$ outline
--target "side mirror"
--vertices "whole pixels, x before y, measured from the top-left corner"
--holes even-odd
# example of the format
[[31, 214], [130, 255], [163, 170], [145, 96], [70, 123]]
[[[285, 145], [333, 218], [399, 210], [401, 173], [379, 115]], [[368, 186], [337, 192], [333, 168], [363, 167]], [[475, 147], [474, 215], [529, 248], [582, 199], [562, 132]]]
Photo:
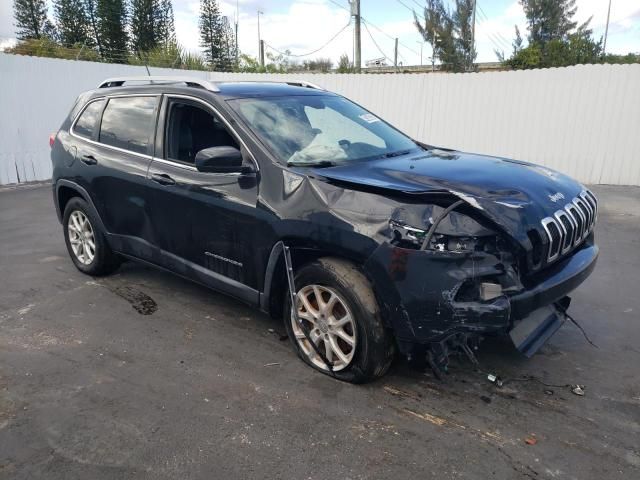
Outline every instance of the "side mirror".
[[242, 153], [236, 148], [229, 146], [218, 146], [216, 147], [211, 147], [201, 150], [196, 154], [195, 161], [195, 166], [199, 172], [227, 173], [244, 173], [246, 169], [243, 165]]

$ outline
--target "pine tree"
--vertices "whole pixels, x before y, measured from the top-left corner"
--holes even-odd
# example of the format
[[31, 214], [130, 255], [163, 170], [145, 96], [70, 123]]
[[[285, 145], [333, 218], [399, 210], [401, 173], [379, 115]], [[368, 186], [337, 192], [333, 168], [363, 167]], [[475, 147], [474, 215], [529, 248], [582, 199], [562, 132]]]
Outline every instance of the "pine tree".
[[16, 23], [18, 39], [23, 40], [30, 39], [55, 38], [55, 28], [48, 18], [45, 0], [14, 0], [14, 16]]
[[229, 20], [227, 17], [221, 17], [221, 42], [222, 40], [221, 59], [219, 69], [223, 71], [230, 71], [235, 63], [235, 52], [237, 47], [234, 33]]
[[156, 47], [158, 36], [156, 31], [157, 25], [157, 17], [159, 14], [159, 0], [132, 0], [131, 5], [131, 12], [130, 25], [132, 50], [135, 52], [147, 52]]
[[127, 15], [126, 6], [124, 0], [97, 0], [96, 14], [102, 55], [105, 60], [115, 63], [126, 63], [127, 59], [127, 34], [125, 27], [127, 20]]
[[84, 5], [84, 9], [86, 13], [87, 18], [89, 27], [88, 35], [89, 39], [88, 44], [97, 46], [99, 55], [102, 57], [102, 48], [99, 29], [99, 25], [97, 11], [97, 0], [83, 0]]
[[424, 24], [414, 12], [414, 23], [424, 40], [432, 46], [433, 56], [439, 59], [443, 70], [464, 71], [471, 68], [476, 57], [476, 53], [472, 39], [472, 22], [473, 0], [456, 0], [454, 10], [447, 9], [443, 0], [427, 0], [424, 12]]
[[592, 36], [593, 32], [589, 27], [590, 19], [579, 26], [573, 18], [577, 10], [576, 0], [520, 0], [527, 19], [527, 25], [529, 30], [527, 47], [522, 48], [522, 40], [517, 30], [513, 54], [504, 64], [516, 69], [559, 67], [573, 65], [580, 63], [597, 63], [600, 59], [602, 48], [601, 41], [595, 41]]
[[199, 29], [200, 31], [200, 45], [204, 51], [204, 56], [211, 69], [220, 71], [231, 70], [235, 63], [235, 55], [237, 47], [233, 30], [227, 17], [221, 16], [218, 5], [217, 0], [201, 0], [200, 7]]
[[542, 46], [552, 40], [566, 40], [568, 36], [577, 26], [577, 22], [573, 21], [573, 17], [577, 11], [576, 0], [519, 0], [522, 6], [526, 17], [529, 30], [529, 42], [538, 44]]
[[54, 0], [54, 9], [57, 29], [60, 42], [65, 46], [72, 46], [75, 44], [85, 44], [88, 38], [90, 29], [89, 21], [84, 8], [83, 0]]
[[166, 49], [173, 48], [176, 44], [174, 16], [171, 0], [160, 0], [157, 34], [158, 34], [158, 43]]
[[466, 70], [471, 69], [476, 58], [476, 54], [472, 29], [473, 12], [475, 0], [457, 0], [455, 9], [452, 15], [452, 19], [457, 33], [455, 42], [457, 51], [460, 57], [460, 61]]
[[212, 69], [218, 69], [220, 64], [220, 60], [222, 52], [222, 40], [221, 36], [222, 25], [220, 11], [216, 0], [201, 0], [200, 5], [200, 16], [199, 20], [200, 40], [200, 45], [203, 49], [204, 56]]

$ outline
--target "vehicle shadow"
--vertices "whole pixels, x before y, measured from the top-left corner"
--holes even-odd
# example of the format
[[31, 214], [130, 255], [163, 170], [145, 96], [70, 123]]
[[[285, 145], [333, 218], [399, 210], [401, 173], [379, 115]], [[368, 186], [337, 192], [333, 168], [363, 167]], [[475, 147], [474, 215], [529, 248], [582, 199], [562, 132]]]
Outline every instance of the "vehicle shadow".
[[[215, 312], [221, 313], [222, 321], [230, 327], [239, 325], [238, 318], [246, 320], [240, 323], [248, 336], [246, 340], [258, 342], [263, 342], [265, 332], [271, 334], [278, 343], [289, 346], [282, 319], [273, 318], [240, 301], [170, 273], [134, 262], [125, 262], [115, 275], [100, 280], [114, 289], [129, 291], [133, 288], [140, 290], [149, 297], [161, 299], [159, 310], [169, 303], [170, 308], [190, 310], [194, 316], [200, 315], [205, 318]], [[536, 382], [530, 378], [531, 362], [516, 350], [508, 337], [490, 337], [481, 342], [476, 353], [479, 364], [475, 365], [462, 354], [451, 355], [447, 374], [438, 380], [424, 361], [410, 361], [398, 354], [386, 375], [366, 388], [378, 389], [389, 383], [399, 386], [412, 387], [425, 382], [442, 391], [453, 393], [461, 388], [466, 389], [473, 384], [483, 385], [478, 394], [485, 394], [487, 390], [505, 388], [509, 383]], [[553, 356], [556, 348], [549, 344], [542, 347], [538, 355]], [[292, 349], [278, 351], [287, 355], [285, 362], [298, 361]], [[495, 376], [504, 383], [488, 381], [489, 373]], [[535, 387], [544, 386], [538, 382]], [[136, 305], [131, 306], [137, 311]]]

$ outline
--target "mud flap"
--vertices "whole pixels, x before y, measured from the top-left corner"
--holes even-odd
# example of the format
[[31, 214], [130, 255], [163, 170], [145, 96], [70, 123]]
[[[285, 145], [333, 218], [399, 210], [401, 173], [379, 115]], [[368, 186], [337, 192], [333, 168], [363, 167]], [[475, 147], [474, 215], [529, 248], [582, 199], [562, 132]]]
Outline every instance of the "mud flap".
[[562, 326], [566, 319], [564, 312], [559, 309], [554, 305], [549, 305], [534, 311], [528, 316], [517, 322], [509, 334], [516, 348], [528, 358], [535, 354], [558, 329]]

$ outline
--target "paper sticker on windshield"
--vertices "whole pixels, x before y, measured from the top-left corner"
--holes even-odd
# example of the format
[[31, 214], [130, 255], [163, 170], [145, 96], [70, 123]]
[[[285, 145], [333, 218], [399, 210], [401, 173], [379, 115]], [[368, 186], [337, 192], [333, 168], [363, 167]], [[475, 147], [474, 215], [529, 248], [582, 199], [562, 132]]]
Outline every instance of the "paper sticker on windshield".
[[380, 119], [370, 113], [367, 113], [359, 116], [360, 118], [368, 123], [372, 123], [380, 121]]

